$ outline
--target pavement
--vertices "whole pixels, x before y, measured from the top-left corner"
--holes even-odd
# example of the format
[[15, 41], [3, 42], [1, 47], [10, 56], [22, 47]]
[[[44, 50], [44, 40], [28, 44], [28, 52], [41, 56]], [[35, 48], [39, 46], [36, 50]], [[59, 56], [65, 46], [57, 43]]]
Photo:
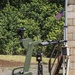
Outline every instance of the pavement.
[[[0, 67], [0, 75], [11, 75], [12, 74], [12, 70], [16, 67]], [[38, 72], [37, 73], [38, 69], [37, 71], [38, 66], [33, 64], [34, 65], [30, 65], [30, 70], [28, 70], [34, 74], [32, 75], [39, 75], [37, 74]], [[49, 75], [48, 69], [48, 65], [43, 65], [43, 75]]]

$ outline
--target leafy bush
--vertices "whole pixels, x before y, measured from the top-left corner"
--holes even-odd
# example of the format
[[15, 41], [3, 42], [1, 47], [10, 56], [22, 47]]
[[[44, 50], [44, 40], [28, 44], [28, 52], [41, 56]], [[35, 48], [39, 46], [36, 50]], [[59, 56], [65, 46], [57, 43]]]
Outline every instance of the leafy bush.
[[[41, 0], [40, 1], [36, 0], [31, 0], [30, 2], [26, 2], [21, 4], [20, 3], [21, 7], [19, 7], [19, 9], [15, 7], [10, 5], [11, 4], [7, 4], [5, 8], [4, 9], [0, 11], [0, 28], [1, 26], [0, 33], [1, 38], [0, 43], [1, 43], [0, 48], [0, 54], [23, 54], [25, 52], [26, 54], [26, 50], [22, 49], [19, 44], [19, 37], [17, 36], [17, 32], [16, 34], [18, 28], [21, 27], [25, 27], [26, 29], [25, 34], [24, 32], [24, 37], [27, 38], [32, 38], [34, 40], [39, 40], [43, 41], [51, 39], [50, 40], [62, 39], [63, 34], [62, 29], [63, 31], [64, 17], [63, 17], [59, 20], [56, 19], [56, 14], [62, 10], [61, 4], [58, 8], [57, 6], [54, 2], [54, 4], [50, 3], [46, 0], [45, 1]], [[43, 47], [43, 52], [46, 56], [47, 54], [46, 49], [48, 49], [48, 48], [46, 48], [44, 49]], [[40, 48], [36, 48], [35, 46], [35, 51], [34, 49], [33, 55], [35, 55], [36, 51]], [[52, 47], [49, 48], [51, 50], [52, 50]]]

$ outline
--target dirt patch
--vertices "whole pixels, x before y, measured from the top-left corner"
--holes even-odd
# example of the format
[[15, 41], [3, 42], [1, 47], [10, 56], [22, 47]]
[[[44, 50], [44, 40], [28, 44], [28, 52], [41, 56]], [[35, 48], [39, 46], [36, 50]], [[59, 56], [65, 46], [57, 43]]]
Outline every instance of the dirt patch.
[[[4, 60], [0, 59], [0, 67], [12, 67], [16, 66], [14, 67], [19, 66], [23, 66], [24, 64], [24, 62], [13, 61], [11, 60], [12, 61]], [[35, 63], [31, 63], [31, 65], [36, 65], [38, 63], [33, 62]], [[43, 62], [41, 62], [45, 65], [47, 65], [49, 63]]]
[[[16, 67], [23, 66], [25, 64], [23, 62], [11, 61], [4, 60], [0, 59], [0, 75], [12, 75], [12, 70]], [[38, 63], [31, 63], [29, 71], [33, 73], [33, 75], [37, 75], [37, 70], [38, 66], [36, 64]], [[50, 75], [48, 73], [48, 69], [46, 68], [49, 68], [45, 65], [43, 66], [44, 70], [44, 75]]]
[[22, 66], [24, 63], [23, 62], [11, 61], [4, 60], [0, 59], [0, 67], [9, 67], [18, 66]]

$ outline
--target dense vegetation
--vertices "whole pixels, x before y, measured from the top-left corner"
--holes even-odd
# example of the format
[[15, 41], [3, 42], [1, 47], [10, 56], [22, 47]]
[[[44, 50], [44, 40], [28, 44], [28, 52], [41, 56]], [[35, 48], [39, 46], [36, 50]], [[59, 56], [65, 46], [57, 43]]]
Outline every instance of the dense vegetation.
[[[59, 20], [56, 19], [56, 14], [62, 10], [63, 9], [62, 5], [63, 7], [62, 1], [64, 4], [64, 1], [62, 0], [61, 1], [60, 3], [59, 0], [56, 0], [59, 2], [59, 6], [58, 7], [58, 3], [54, 2], [53, 1], [55, 0], [50, 1], [52, 0], [2, 0], [0, 3], [0, 10], [1, 8], [0, 13], [0, 54], [22, 54], [26, 53], [26, 50], [22, 49], [20, 46], [19, 41], [19, 37], [17, 35], [17, 29], [20, 27], [25, 27], [26, 31], [25, 30], [24, 37], [27, 38], [32, 38], [34, 40], [39, 40], [43, 41], [51, 39], [54, 40], [59, 39], [57, 40], [62, 39], [63, 39], [63, 29], [64, 21], [64, 17], [63, 17]], [[52, 49], [53, 47], [52, 46], [50, 47], [43, 48], [43, 53], [46, 55], [50, 55], [48, 54]], [[40, 48], [34, 48], [33, 55], [35, 55], [36, 51]]]

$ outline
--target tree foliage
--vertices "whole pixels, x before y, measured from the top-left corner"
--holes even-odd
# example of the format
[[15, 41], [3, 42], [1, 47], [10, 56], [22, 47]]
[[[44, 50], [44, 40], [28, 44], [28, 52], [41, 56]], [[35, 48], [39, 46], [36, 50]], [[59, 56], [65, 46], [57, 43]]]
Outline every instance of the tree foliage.
[[[63, 17], [59, 20], [56, 19], [56, 14], [60, 12], [63, 9], [61, 5], [59, 5], [59, 7], [55, 4], [57, 3], [51, 3], [47, 0], [20, 0], [9, 0], [9, 3], [8, 1], [6, 5], [0, 12], [0, 38], [1, 36], [0, 43], [1, 43], [0, 48], [0, 54], [23, 54], [23, 53], [27, 51], [23, 49], [22, 49], [19, 44], [19, 37], [17, 36], [17, 32], [16, 34], [18, 28], [21, 27], [25, 27], [26, 31], [25, 30], [24, 37], [27, 38], [32, 38], [34, 40], [39, 40], [43, 41], [51, 39], [51, 40], [55, 40], [58, 39], [58, 40], [63, 38], [62, 35], [63, 37], [63, 32], [62, 32], [64, 21], [64, 17]], [[39, 48], [35, 48], [34, 52], [35, 54], [36, 50], [40, 49]], [[47, 50], [43, 49], [44, 55], [45, 53], [45, 51]], [[52, 47], [48, 48], [50, 49], [49, 52], [52, 48]], [[16, 6], [17, 1], [18, 3]], [[46, 54], [47, 56], [47, 51]]]

